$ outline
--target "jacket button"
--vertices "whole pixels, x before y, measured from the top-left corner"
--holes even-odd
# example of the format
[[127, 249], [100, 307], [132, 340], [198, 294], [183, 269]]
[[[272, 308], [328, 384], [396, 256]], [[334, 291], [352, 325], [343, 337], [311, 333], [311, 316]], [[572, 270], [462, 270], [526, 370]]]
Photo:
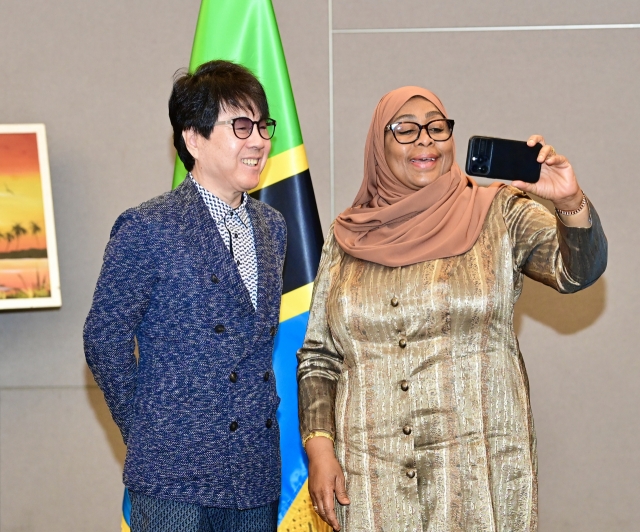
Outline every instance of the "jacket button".
[[276, 335], [277, 329], [275, 326], [272, 326], [270, 329], [270, 334], [272, 337]]
[[265, 382], [269, 381], [270, 377], [270, 373], [268, 371], [264, 374], [263, 378]]
[[410, 435], [412, 431], [412, 427], [408, 425], [405, 425], [403, 428], [403, 433], [406, 435]]
[[393, 307], [397, 307], [399, 303], [399, 301], [397, 297], [393, 297], [391, 300], [391, 304]]
[[409, 388], [409, 384], [408, 381], [404, 380], [402, 380], [400, 384], [401, 390], [406, 392]]
[[211, 281], [214, 283], [219, 283], [219, 278], [214, 274], [212, 274], [211, 277]]
[[230, 431], [235, 432], [238, 428], [238, 423], [236, 421], [232, 421], [234, 422], [231, 422], [230, 427], [229, 425]]
[[411, 479], [412, 479], [415, 477], [416, 473], [417, 472], [413, 469], [408, 469], [406, 472], [406, 476]]
[[225, 326], [221, 324], [217, 324], [214, 329], [215, 332], [220, 334], [221, 333], [225, 332]]
[[270, 419], [267, 419], [265, 424], [266, 426], [266, 428], [271, 428], [273, 423], [272, 420], [273, 419], [268, 418]]
[[401, 338], [398, 343], [401, 348], [405, 348], [407, 344], [407, 343], [406, 339], [402, 338]]
[[233, 383], [237, 382], [237, 374], [236, 372], [232, 372], [229, 377], [230, 381]]

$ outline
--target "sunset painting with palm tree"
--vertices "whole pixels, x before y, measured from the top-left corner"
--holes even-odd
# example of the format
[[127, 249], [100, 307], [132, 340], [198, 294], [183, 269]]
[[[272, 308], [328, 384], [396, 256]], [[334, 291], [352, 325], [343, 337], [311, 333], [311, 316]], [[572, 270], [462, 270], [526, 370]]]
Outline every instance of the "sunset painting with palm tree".
[[[55, 283], [54, 290], [59, 300], [59, 288], [55, 242], [53, 235], [53, 221], [48, 170], [48, 162], [46, 166], [46, 186], [43, 185], [42, 159], [38, 149], [43, 145], [38, 136], [39, 131], [19, 131], [29, 127], [25, 126], [0, 126], [0, 308], [26, 308], [34, 306], [59, 306], [59, 304], [37, 304], [25, 300], [52, 299], [52, 272]], [[52, 269], [51, 246], [54, 250], [54, 264]], [[40, 128], [44, 138], [44, 126], [34, 124]]]

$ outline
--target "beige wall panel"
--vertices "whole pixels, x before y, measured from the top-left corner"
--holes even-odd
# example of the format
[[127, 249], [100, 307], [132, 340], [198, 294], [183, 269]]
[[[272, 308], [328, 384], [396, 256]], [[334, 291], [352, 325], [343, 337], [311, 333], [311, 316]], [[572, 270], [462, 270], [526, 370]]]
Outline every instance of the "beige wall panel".
[[531, 387], [531, 397], [538, 438], [540, 489], [540, 532], [599, 532], [603, 531], [630, 532], [637, 531], [640, 513], [637, 501], [640, 495], [636, 473], [640, 468], [640, 458], [637, 451], [639, 409], [635, 391], [640, 375], [636, 346], [632, 346], [626, 330], [614, 323], [622, 317], [609, 299], [606, 311], [600, 315], [597, 303], [600, 291], [606, 292], [611, 275], [606, 273], [606, 279], [585, 292], [570, 296], [559, 296], [549, 289], [536, 290], [532, 282], [527, 284], [520, 306], [520, 342], [528, 370]]
[[87, 390], [41, 388], [25, 390], [5, 390], [0, 393], [0, 531], [5, 532], [64, 532], [75, 531], [112, 532], [119, 530], [122, 496], [121, 468], [124, 458], [124, 446], [104, 404], [101, 392], [95, 388]]
[[47, 128], [63, 302], [63, 309], [32, 312], [3, 312], [0, 316], [0, 386], [85, 385], [81, 335], [82, 325], [88, 309], [111, 226], [120, 212], [170, 188], [174, 158], [167, 106], [174, 71], [188, 64], [200, 0], [173, 2], [167, 0], [132, 2], [121, 0], [105, 2], [27, 0], [0, 2], [0, 49], [7, 51], [0, 55], [0, 121], [4, 123], [44, 122]]
[[[413, 84], [425, 86], [441, 96], [451, 117], [455, 118], [458, 162], [463, 165], [468, 137], [473, 133], [525, 139], [530, 133], [541, 132], [573, 161], [582, 184], [605, 218], [621, 209], [620, 200], [631, 204], [633, 197], [619, 198], [620, 187], [637, 188], [635, 155], [640, 116], [636, 95], [640, 87], [640, 30], [593, 31], [569, 32], [529, 32], [454, 34], [334, 35], [336, 194], [337, 213], [350, 203], [361, 183], [364, 140], [374, 107], [384, 93], [399, 86]], [[625, 242], [638, 243], [637, 231], [623, 230]], [[613, 216], [615, 231], [629, 226], [627, 217], [618, 221]], [[626, 214], [637, 217], [637, 209], [628, 208]]]
[[329, 62], [328, 43], [329, 39], [327, 3], [314, 0], [308, 0], [293, 2], [289, 0], [274, 0], [273, 3], [277, 18], [287, 62], [312, 178], [317, 203], [323, 228], [328, 228], [331, 221], [331, 206], [329, 136]]
[[640, 495], [637, 481], [631, 474], [640, 464], [633, 444], [640, 436], [636, 420], [640, 413], [634, 390], [640, 380], [640, 369], [635, 342], [628, 336], [636, 327], [640, 289], [635, 269], [638, 261], [640, 215], [635, 203], [638, 195], [636, 141], [640, 133], [640, 106], [635, 95], [640, 92], [640, 30], [366, 35], [334, 35], [334, 60], [336, 213], [350, 204], [361, 182], [364, 141], [374, 107], [382, 95], [397, 86], [415, 84], [430, 88], [443, 99], [451, 117], [456, 118], [457, 158], [463, 164], [468, 136], [478, 134], [524, 139], [531, 133], [540, 132], [573, 162], [582, 185], [598, 209], [610, 242], [609, 267], [604, 277], [588, 290], [572, 296], [561, 296], [548, 288], [527, 281], [515, 318], [531, 381], [532, 401], [539, 436], [541, 531], [567, 531], [636, 530], [639, 516], [634, 503]]
[[640, 5], [634, 0], [620, 0], [609, 2], [601, 2], [590, 0], [585, 2], [546, 0], [539, 0], [535, 2], [515, 2], [507, 0], [491, 0], [479, 2], [470, 2], [466, 0], [452, 0], [448, 2], [439, 2], [431, 0], [404, 0], [400, 2], [392, 0], [333, 0], [333, 29], [378, 28], [455, 27], [478, 26], [549, 25], [623, 23], [640, 23]]

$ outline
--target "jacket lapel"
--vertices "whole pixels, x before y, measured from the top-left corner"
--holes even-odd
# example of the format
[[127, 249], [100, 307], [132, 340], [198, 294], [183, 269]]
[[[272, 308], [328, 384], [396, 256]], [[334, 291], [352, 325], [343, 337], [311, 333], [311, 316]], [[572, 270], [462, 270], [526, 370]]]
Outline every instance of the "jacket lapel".
[[274, 253], [274, 243], [272, 240], [266, 220], [261, 212], [256, 206], [256, 200], [249, 196], [248, 209], [252, 224], [256, 254], [258, 274], [258, 286], [256, 316], [256, 335], [263, 328], [268, 325], [269, 315], [269, 310], [273, 304], [273, 291], [279, 284], [273, 274], [277, 267], [277, 258]]
[[182, 228], [185, 233], [190, 244], [194, 250], [194, 259], [207, 278], [214, 274], [219, 278], [222, 288], [228, 291], [238, 303], [241, 309], [253, 311], [253, 305], [248, 291], [240, 275], [238, 268], [225, 244], [213, 219], [204, 201], [189, 177], [176, 190], [182, 209]]

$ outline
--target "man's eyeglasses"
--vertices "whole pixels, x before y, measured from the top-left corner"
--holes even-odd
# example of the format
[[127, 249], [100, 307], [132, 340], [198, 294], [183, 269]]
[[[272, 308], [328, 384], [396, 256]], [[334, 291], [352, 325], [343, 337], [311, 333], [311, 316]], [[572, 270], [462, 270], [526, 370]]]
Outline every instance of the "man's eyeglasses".
[[423, 125], [413, 122], [405, 122], [405, 121], [389, 124], [384, 127], [385, 131], [391, 131], [396, 141], [401, 144], [407, 144], [415, 142], [420, 136], [421, 130], [424, 129], [429, 137], [435, 141], [447, 141], [452, 135], [454, 124], [454, 120], [450, 119], [437, 119], [429, 122]]
[[214, 126], [221, 125], [232, 125], [235, 136], [240, 139], [246, 139], [250, 137], [253, 131], [254, 125], [258, 125], [258, 133], [263, 139], [268, 140], [272, 138], [275, 132], [276, 125], [276, 121], [270, 118], [257, 121], [253, 121], [247, 117], [240, 117], [225, 121], [219, 121], [214, 123]]

